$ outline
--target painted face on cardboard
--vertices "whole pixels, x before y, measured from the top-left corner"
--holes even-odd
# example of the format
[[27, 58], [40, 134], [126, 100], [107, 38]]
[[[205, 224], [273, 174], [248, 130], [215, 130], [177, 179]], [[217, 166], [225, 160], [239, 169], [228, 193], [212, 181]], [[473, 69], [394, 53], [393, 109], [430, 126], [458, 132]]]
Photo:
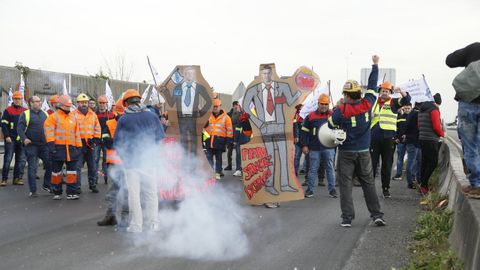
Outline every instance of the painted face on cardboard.
[[196, 73], [195, 69], [191, 68], [186, 68], [185, 71], [185, 79], [186, 81], [192, 83], [190, 82], [195, 82], [196, 80]]
[[262, 81], [265, 83], [271, 83], [272, 79], [272, 70], [270, 69], [262, 69], [261, 72]]

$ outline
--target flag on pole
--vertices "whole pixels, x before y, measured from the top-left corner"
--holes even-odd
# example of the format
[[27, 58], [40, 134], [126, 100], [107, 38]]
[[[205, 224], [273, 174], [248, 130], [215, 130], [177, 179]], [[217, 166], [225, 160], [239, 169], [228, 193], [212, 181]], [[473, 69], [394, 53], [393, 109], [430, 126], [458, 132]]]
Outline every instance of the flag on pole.
[[22, 102], [23, 102], [22, 106], [26, 108], [28, 108], [28, 105], [25, 100], [25, 83], [24, 78], [22, 73], [21, 75], [21, 79], [19, 87], [19, 90], [22, 95]]
[[13, 94], [11, 86], [9, 89], [8, 98], [7, 102], [8, 106], [12, 106], [11, 105], [13, 102]]
[[318, 108], [318, 99], [321, 94], [328, 94], [328, 88], [326, 87], [317, 87], [314, 91], [310, 93], [302, 103], [303, 105], [302, 109], [300, 111], [300, 116], [305, 119], [308, 115], [309, 113], [317, 110]]
[[49, 105], [48, 105], [46, 97], [44, 97], [44, 100], [42, 104], [41, 110], [44, 110], [42, 111], [47, 112], [49, 109]]
[[158, 100], [158, 103], [163, 103], [161, 104], [165, 103], [165, 99], [160, 95], [155, 87], [152, 87], [150, 98], [149, 100], [151, 104], [155, 103], [153, 101], [154, 99]]
[[147, 60], [152, 73], [155, 85], [158, 86], [161, 80], [157, 71], [154, 67], [150, 62], [149, 58], [147, 55]]
[[141, 101], [142, 104], [144, 104], [144, 102], [145, 102], [148, 95], [149, 90], [151, 86], [149, 84], [142, 94]]
[[108, 109], [110, 112], [113, 102], [114, 104], [114, 99], [111, 88], [110, 87], [108, 83], [108, 79], [106, 82], [106, 90], [105, 94], [107, 98], [108, 102]]
[[63, 82], [62, 94], [64, 95], [68, 95], [69, 92], [67, 88], [66, 82], [65, 78]]

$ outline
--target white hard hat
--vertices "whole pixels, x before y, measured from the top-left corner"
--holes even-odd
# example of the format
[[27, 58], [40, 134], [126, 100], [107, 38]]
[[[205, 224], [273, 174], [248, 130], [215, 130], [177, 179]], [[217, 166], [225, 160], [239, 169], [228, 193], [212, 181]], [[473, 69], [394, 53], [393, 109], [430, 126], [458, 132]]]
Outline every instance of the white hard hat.
[[346, 133], [344, 130], [338, 129], [331, 129], [328, 127], [328, 123], [324, 123], [320, 128], [318, 132], [318, 137], [319, 139], [321, 144], [325, 147], [329, 148], [333, 148], [339, 145], [343, 144], [346, 138]]

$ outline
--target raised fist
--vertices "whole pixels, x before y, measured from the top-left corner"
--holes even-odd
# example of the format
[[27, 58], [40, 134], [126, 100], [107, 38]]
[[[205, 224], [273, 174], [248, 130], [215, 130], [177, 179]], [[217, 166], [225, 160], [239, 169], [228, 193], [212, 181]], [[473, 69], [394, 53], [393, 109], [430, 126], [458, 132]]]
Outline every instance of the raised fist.
[[373, 55], [372, 58], [372, 60], [374, 64], [378, 64], [379, 60], [379, 56], [377, 55]]

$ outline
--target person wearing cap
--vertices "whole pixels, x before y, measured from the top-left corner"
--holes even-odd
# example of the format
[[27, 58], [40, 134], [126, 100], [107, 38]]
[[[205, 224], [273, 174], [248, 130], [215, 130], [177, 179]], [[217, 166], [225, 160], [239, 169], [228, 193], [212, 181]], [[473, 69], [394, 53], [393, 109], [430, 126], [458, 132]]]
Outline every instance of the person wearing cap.
[[[239, 121], [239, 117], [242, 112], [241, 107], [238, 101], [234, 101], [233, 103], [232, 101], [232, 107], [230, 111], [226, 114], [231, 118], [232, 122], [233, 130], [234, 130], [238, 127]], [[223, 169], [227, 171], [232, 171], [232, 163], [233, 149], [235, 148], [234, 141], [234, 140], [229, 144], [227, 146], [227, 166]], [[240, 168], [240, 172], [241, 174], [241, 170]], [[237, 173], [237, 169], [235, 173]], [[235, 132], [234, 135], [235, 137]]]
[[397, 129], [395, 139], [397, 152], [397, 156], [396, 173], [392, 180], [401, 180], [402, 178], [403, 167], [406, 150], [406, 135], [405, 135], [407, 124], [407, 120], [408, 116], [412, 109], [411, 103], [409, 103], [398, 110], [397, 123]]
[[77, 173], [76, 169], [78, 160], [81, 153], [82, 144], [80, 130], [80, 124], [74, 115], [71, 111], [72, 103], [70, 96], [66, 95], [61, 95], [58, 100], [58, 109], [46, 119], [44, 123], [45, 137], [49, 151], [49, 154], [52, 161], [52, 167], [51, 186], [54, 194], [53, 199], [60, 201], [62, 193], [62, 168], [66, 164], [66, 179], [65, 177], [67, 200], [75, 200], [79, 199], [77, 192]]
[[318, 109], [308, 114], [306, 118], [303, 121], [300, 136], [300, 143], [303, 153], [309, 156], [309, 160], [310, 164], [307, 178], [308, 186], [304, 197], [309, 198], [313, 197], [316, 185], [315, 180], [317, 178], [321, 160], [325, 162], [328, 186], [329, 197], [336, 198], [337, 194], [335, 186], [335, 173], [334, 166], [335, 148], [327, 148], [321, 144], [318, 135], [321, 126], [327, 123], [328, 119], [332, 113], [329, 109], [330, 98], [325, 94], [321, 94], [318, 99]]
[[221, 99], [214, 99], [212, 112], [208, 121], [205, 126], [203, 134], [203, 138], [206, 148], [206, 153], [207, 159], [212, 167], [215, 171], [215, 177], [217, 180], [221, 179], [222, 165], [222, 153], [225, 152], [226, 146], [233, 141], [233, 133], [232, 122], [230, 118], [221, 108]]
[[353, 175], [356, 174], [361, 185], [366, 204], [372, 219], [377, 226], [383, 226], [386, 224], [384, 220], [376, 191], [371, 158], [369, 151], [371, 130], [370, 128], [371, 120], [371, 111], [376, 99], [375, 92], [376, 86], [378, 79], [378, 67], [379, 57], [375, 55], [372, 58], [373, 62], [372, 69], [368, 81], [368, 87], [362, 99], [362, 90], [357, 81], [350, 80], [345, 83], [343, 89], [343, 99], [341, 99], [333, 110], [332, 115], [329, 119], [329, 127], [343, 129], [346, 133], [346, 139], [338, 148], [337, 173], [336, 179], [339, 183], [340, 192], [341, 216], [342, 220], [341, 227], [350, 227], [355, 215], [352, 195]]
[[26, 161], [23, 144], [17, 132], [17, 127], [20, 116], [27, 108], [22, 107], [24, 99], [22, 93], [16, 90], [13, 94], [13, 103], [5, 109], [3, 113], [1, 126], [4, 137], [4, 159], [2, 171], [2, 181], [0, 182], [0, 186], [6, 186], [11, 162], [15, 154], [15, 162], [13, 174], [13, 185], [23, 185], [23, 174]]
[[95, 161], [95, 147], [100, 144], [101, 138], [101, 129], [97, 115], [89, 107], [89, 98], [86, 94], [82, 93], [77, 96], [77, 108], [73, 113], [79, 124], [82, 141], [82, 151], [77, 164], [77, 192], [81, 194], [81, 170], [86, 162], [87, 163], [88, 173], [88, 180], [89, 188], [92, 193], [98, 193], [97, 184], [98, 179], [97, 168]]
[[[395, 88], [390, 82], [383, 82], [379, 87], [379, 96], [372, 108], [371, 135], [371, 143], [370, 150], [372, 157], [373, 173], [375, 178], [377, 172], [377, 168], [381, 157], [381, 172], [382, 190], [384, 198], [391, 198], [390, 187], [391, 174], [395, 149], [395, 139], [397, 127], [397, 119], [398, 109], [407, 104], [410, 103], [410, 95], [399, 88]], [[401, 98], [392, 98], [390, 96], [393, 92], [401, 94]]]
[[434, 101], [423, 102], [418, 116], [419, 132], [419, 142], [421, 150], [421, 162], [420, 185], [420, 192], [423, 196], [429, 193], [429, 179], [436, 167], [437, 167], [439, 150], [439, 141], [445, 136], [443, 128], [441, 123], [441, 119], [439, 107], [442, 102], [440, 94], [438, 93], [434, 95]]
[[[125, 189], [121, 189], [121, 187], [125, 187], [124, 175], [122, 171], [116, 169], [116, 166], [122, 167], [122, 162], [117, 154], [116, 150], [113, 147], [113, 142], [118, 121], [124, 114], [123, 100], [119, 99], [116, 103], [115, 110], [115, 118], [111, 119], [106, 122], [107, 128], [107, 134], [103, 138], [103, 143], [107, 148], [107, 154], [106, 161], [108, 169], [112, 172], [111, 179], [106, 195], [107, 209], [105, 217], [101, 220], [97, 222], [97, 226], [112, 226], [117, 225], [117, 203], [120, 203], [121, 209], [121, 215], [120, 226], [124, 226], [127, 224], [128, 214], [128, 198]], [[116, 199], [121, 192], [122, 199], [118, 200]]]
[[[157, 147], [165, 135], [159, 119], [141, 103], [141, 97], [137, 90], [133, 89], [129, 89], [124, 92], [122, 102], [125, 107], [125, 113], [118, 121], [114, 136], [113, 147], [116, 151], [125, 171], [125, 181], [128, 192], [128, 202], [130, 218], [130, 222], [127, 231], [133, 233], [142, 232], [144, 220], [144, 216], [147, 227], [154, 231], [159, 230], [158, 217], [158, 197], [157, 178], [148, 176], [155, 175], [155, 169], [145, 164], [144, 160], [150, 157], [152, 151], [157, 151]], [[140, 193], [142, 193], [142, 202], [140, 199]], [[146, 208], [142, 211], [142, 205]]]
[[115, 115], [113, 111], [108, 111], [108, 101], [107, 96], [103, 95], [98, 97], [98, 110], [96, 113], [100, 125], [101, 131], [101, 140], [99, 144], [95, 148], [95, 166], [98, 168], [101, 153], [102, 155], [102, 170], [98, 171], [98, 175], [103, 176], [105, 185], [108, 183], [108, 173], [106, 161], [107, 157], [106, 153], [107, 149], [104, 142], [104, 138], [108, 135], [108, 128], [106, 124], [108, 120], [114, 119]]
[[50, 107], [47, 112], [49, 115], [54, 113], [57, 108], [58, 100], [58, 95], [54, 95], [49, 98], [49, 107]]
[[168, 123], [168, 118], [167, 114], [163, 112], [163, 105], [165, 101], [161, 95], [157, 93], [154, 92], [150, 98], [151, 105], [146, 105], [148, 109], [159, 117], [160, 121], [161, 122], [164, 129], [164, 131], [166, 131]]
[[465, 164], [469, 172], [468, 177], [470, 185], [466, 186], [461, 189], [471, 198], [480, 199], [480, 135], [479, 131], [480, 127], [480, 93], [479, 89], [480, 81], [480, 42], [475, 42], [463, 48], [459, 49], [448, 55], [446, 59], [446, 63], [450, 68], [461, 67], [465, 68], [457, 75], [452, 84], [456, 92], [455, 99], [458, 103], [458, 133], [461, 138], [462, 145]]
[[19, 119], [17, 130], [20, 137], [20, 141], [24, 143], [24, 151], [27, 157], [28, 171], [29, 197], [37, 197], [36, 178], [39, 158], [42, 160], [45, 168], [44, 179], [42, 187], [43, 190], [50, 192], [51, 168], [51, 160], [49, 156], [49, 153], [45, 138], [44, 123], [49, 114], [41, 110], [41, 99], [37, 96], [31, 96], [28, 101], [29, 107], [30, 109], [23, 112]]

